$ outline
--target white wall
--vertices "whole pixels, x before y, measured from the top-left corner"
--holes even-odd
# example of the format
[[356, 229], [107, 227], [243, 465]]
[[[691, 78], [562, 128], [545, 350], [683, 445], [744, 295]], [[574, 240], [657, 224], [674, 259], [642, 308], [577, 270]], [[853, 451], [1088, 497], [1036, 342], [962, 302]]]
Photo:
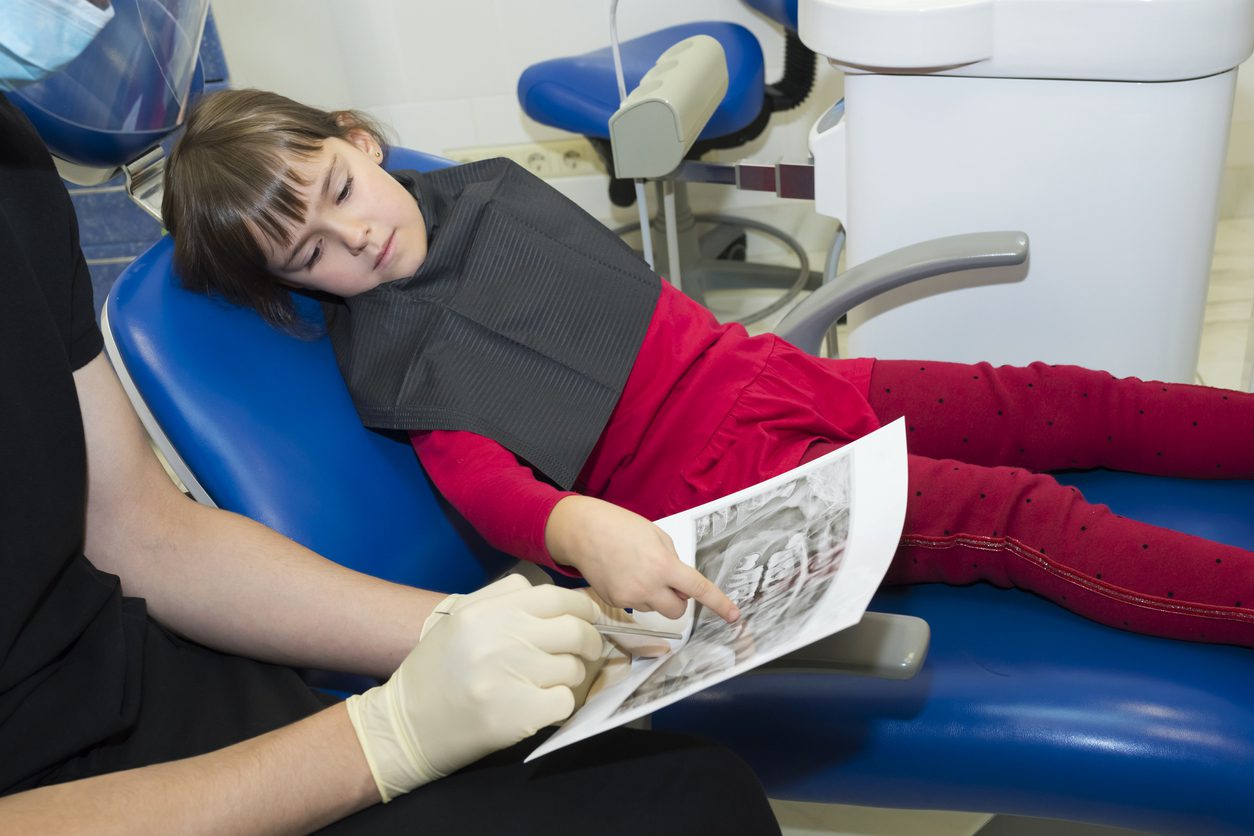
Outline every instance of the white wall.
[[[477, 146], [509, 145], [565, 137], [562, 133], [530, 121], [520, 111], [515, 96], [516, 81], [525, 67], [539, 60], [604, 47], [608, 42], [608, 3], [603, 0], [461, 0], [440, 3], [419, 0], [211, 0], [234, 85], [267, 88], [320, 106], [364, 108], [393, 128], [401, 144], [434, 152]], [[778, 77], [782, 66], [782, 37], [772, 24], [735, 0], [623, 0], [619, 9], [619, 33], [624, 39], [675, 23], [701, 19], [730, 19], [744, 24], [759, 36], [766, 55], [768, 80]], [[1240, 77], [1222, 203], [1222, 216], [1254, 216], [1254, 70]], [[775, 116], [763, 139], [733, 155], [767, 160], [805, 158], [807, 129], [840, 93], [840, 75], [824, 66], [814, 95], [803, 109]], [[809, 248], [818, 249], [833, 227], [801, 202], [779, 202], [757, 195], [699, 186], [692, 191], [698, 209], [761, 207], [755, 214], [792, 229]], [[578, 177], [557, 180], [553, 183], [600, 218], [611, 215], [602, 178]], [[619, 210], [613, 216], [626, 221], [630, 213]]]
[[[444, 3], [415, 0], [211, 0], [233, 86], [271, 89], [312, 105], [363, 108], [394, 130], [400, 144], [436, 153], [468, 147], [512, 145], [570, 136], [526, 118], [514, 94], [521, 71], [536, 61], [601, 48], [608, 44], [608, 3], [603, 0], [460, 0]], [[704, 18], [739, 21], [758, 35], [766, 57], [768, 81], [782, 73], [783, 36], [774, 24], [735, 0], [622, 0], [619, 7], [619, 35], [623, 40], [670, 25]], [[808, 201], [779, 202], [773, 195], [738, 193], [728, 188], [693, 186], [693, 207], [707, 211], [739, 211], [788, 228], [811, 250], [825, 249], [835, 223], [815, 216]], [[808, 128], [840, 95], [840, 74], [823, 65], [816, 89], [806, 106], [788, 114], [777, 114], [763, 138], [728, 158], [805, 159]], [[624, 222], [635, 219], [631, 210], [610, 210], [603, 177], [565, 177], [552, 182], [597, 217]]]
[[1254, 62], [1248, 60], [1239, 71], [1232, 128], [1230, 135], [1227, 163], [1221, 199], [1221, 217], [1254, 217]]
[[[596, 49], [608, 45], [608, 4], [601, 0], [459, 0], [453, 3], [405, 0], [266, 0], [215, 0], [212, 4], [235, 86], [266, 87], [304, 101], [325, 106], [365, 108], [391, 124], [404, 140], [431, 149], [516, 143], [567, 135], [525, 119], [518, 107], [514, 92], [519, 75], [529, 65], [544, 59]], [[619, 9], [619, 32], [623, 40], [671, 24], [702, 19], [727, 19], [743, 23], [758, 35], [767, 56], [768, 78], [777, 75], [782, 63], [782, 38], [771, 23], [734, 0], [624, 0]]]

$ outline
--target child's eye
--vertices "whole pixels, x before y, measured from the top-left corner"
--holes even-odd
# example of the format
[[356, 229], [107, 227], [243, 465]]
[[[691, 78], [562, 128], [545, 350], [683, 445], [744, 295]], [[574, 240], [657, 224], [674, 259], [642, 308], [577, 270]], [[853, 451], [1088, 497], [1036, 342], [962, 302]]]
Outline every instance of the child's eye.
[[342, 203], [350, 196], [352, 189], [353, 179], [352, 177], [348, 177], [342, 189], [337, 198], [336, 203]]
[[310, 270], [318, 261], [320, 259], [322, 246], [320, 241], [315, 247], [304, 267], [306, 271]]

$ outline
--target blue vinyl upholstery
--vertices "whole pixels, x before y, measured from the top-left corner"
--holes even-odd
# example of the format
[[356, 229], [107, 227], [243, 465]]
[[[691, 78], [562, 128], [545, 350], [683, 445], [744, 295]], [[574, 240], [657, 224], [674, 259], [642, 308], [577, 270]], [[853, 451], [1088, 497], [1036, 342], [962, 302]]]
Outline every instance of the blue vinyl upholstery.
[[[1177, 834], [1239, 834], [1254, 828], [1254, 805], [1247, 787], [1254, 762], [1254, 650], [1149, 638], [1114, 630], [1083, 619], [1031, 594], [982, 585], [960, 588], [932, 585], [881, 590], [871, 609], [917, 615], [931, 624], [932, 640], [923, 672], [909, 681], [783, 673], [741, 677], [656, 713], [653, 727], [696, 732], [728, 744], [746, 758], [775, 798], [881, 806], [982, 811], [1065, 819]], [[1194, 482], [1100, 471], [1065, 477], [1089, 497], [1123, 514], [1254, 549], [1254, 482]]]
[[745, 4], [789, 29], [795, 32], [798, 28], [798, 0], [742, 0]]
[[[980, 586], [953, 588], [936, 585], [882, 591], [872, 608], [921, 616], [932, 625], [932, 645], [922, 672], [909, 682], [835, 674], [770, 672], [740, 677], [682, 701], [654, 716], [655, 727], [699, 732], [729, 744], [752, 764], [773, 798], [1010, 813], [1119, 825], [1177, 834], [1243, 833], [1254, 827], [1254, 802], [1247, 786], [1254, 771], [1254, 651], [1153, 639], [1099, 626], [1025, 593]], [[122, 274], [106, 304], [112, 356], [170, 441], [216, 504], [260, 520], [346, 565], [390, 579], [450, 591], [470, 590], [503, 569], [505, 557], [484, 547], [436, 497], [405, 441], [364, 430], [357, 421], [326, 339], [302, 341], [274, 331], [251, 313], [182, 290], [171, 270], [169, 240], [160, 241]], [[1131, 516], [1254, 549], [1254, 482], [1195, 482], [1098, 472], [1068, 476], [1090, 498]], [[388, 162], [394, 168], [428, 168], [440, 162], [394, 148]]]
[[[532, 65], [523, 72], [518, 83], [518, 100], [527, 115], [541, 123], [586, 136], [607, 139], [609, 119], [619, 106], [619, 97], [610, 48], [606, 48], [579, 55], [552, 59]], [[762, 110], [764, 91], [764, 63], [760, 46], [753, 34], [737, 24], [713, 21], [677, 25], [626, 41], [620, 44], [627, 90], [634, 89], [662, 52], [684, 39], [701, 33], [716, 38], [725, 51], [729, 75], [728, 91], [698, 138], [706, 139], [733, 134], [752, 122]]]

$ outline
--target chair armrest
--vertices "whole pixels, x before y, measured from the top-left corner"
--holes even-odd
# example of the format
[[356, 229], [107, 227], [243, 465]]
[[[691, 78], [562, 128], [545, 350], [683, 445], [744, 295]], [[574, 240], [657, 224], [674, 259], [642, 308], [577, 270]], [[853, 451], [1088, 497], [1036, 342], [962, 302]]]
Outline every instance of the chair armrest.
[[849, 269], [813, 293], [791, 311], [775, 330], [778, 335], [807, 352], [817, 354], [828, 328], [852, 308], [884, 292], [922, 279], [971, 269], [1020, 265], [1026, 261], [1029, 248], [1027, 234], [1015, 231], [1000, 231], [949, 236], [907, 246], [882, 255]]
[[911, 679], [924, 664], [930, 640], [930, 629], [926, 621], [915, 616], [867, 611], [858, 624], [764, 664], [750, 672], [837, 672], [862, 674], [891, 679]]

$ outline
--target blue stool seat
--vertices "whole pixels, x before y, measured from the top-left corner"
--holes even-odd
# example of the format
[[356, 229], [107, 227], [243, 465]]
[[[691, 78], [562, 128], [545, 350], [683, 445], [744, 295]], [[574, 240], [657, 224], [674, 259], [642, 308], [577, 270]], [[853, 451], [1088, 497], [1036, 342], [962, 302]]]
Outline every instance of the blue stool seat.
[[[607, 140], [609, 118], [619, 107], [619, 95], [611, 50], [606, 48], [578, 55], [551, 59], [531, 66], [524, 71], [518, 83], [518, 99], [525, 113], [538, 122], [574, 133]], [[751, 124], [762, 113], [764, 97], [764, 64], [761, 48], [753, 34], [740, 25], [723, 22], [698, 22], [670, 27], [620, 43], [627, 89], [632, 90], [662, 52], [684, 39], [699, 34], [709, 35], [719, 41], [725, 51], [729, 75], [729, 90], [700, 135], [702, 141], [733, 134]]]
[[798, 27], [798, 0], [742, 0], [745, 4], [782, 25], [787, 29], [796, 32]]

